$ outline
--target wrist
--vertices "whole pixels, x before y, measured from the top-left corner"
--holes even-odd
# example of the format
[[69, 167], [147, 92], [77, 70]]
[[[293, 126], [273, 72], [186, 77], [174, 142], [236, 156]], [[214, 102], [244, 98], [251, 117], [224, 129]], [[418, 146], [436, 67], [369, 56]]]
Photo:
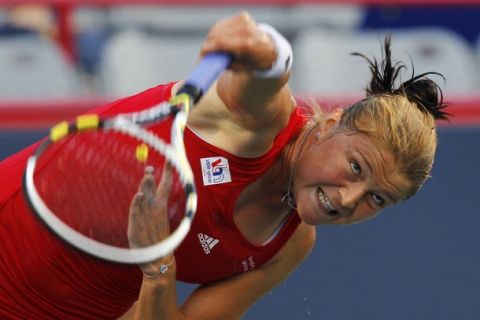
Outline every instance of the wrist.
[[143, 277], [144, 279], [149, 280], [156, 280], [160, 278], [166, 278], [172, 274], [175, 274], [175, 258], [173, 254], [170, 259], [166, 259], [166, 261], [162, 261], [160, 265], [158, 266], [157, 270], [152, 272], [150, 271], [146, 271], [142, 269]]
[[264, 23], [258, 24], [258, 28], [269, 35], [274, 43], [276, 52], [276, 56], [275, 60], [270, 68], [265, 70], [257, 70], [253, 71], [253, 77], [261, 79], [273, 79], [282, 77], [286, 72], [290, 71], [293, 61], [293, 56], [292, 49], [290, 44], [284, 36], [279, 33], [276, 29], [269, 25]]

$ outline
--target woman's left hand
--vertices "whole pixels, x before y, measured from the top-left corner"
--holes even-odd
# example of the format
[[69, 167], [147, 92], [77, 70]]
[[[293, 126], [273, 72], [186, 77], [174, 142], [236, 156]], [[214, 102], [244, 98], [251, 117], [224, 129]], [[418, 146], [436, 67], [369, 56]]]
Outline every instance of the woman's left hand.
[[[146, 167], [144, 176], [139, 186], [139, 188], [131, 203], [128, 230], [128, 237], [131, 248], [140, 248], [150, 246], [159, 242], [167, 237], [170, 233], [170, 228], [167, 211], [167, 205], [170, 193], [172, 181], [172, 168], [167, 162], [164, 166], [160, 182], [157, 188], [155, 180], [153, 167]], [[152, 262], [139, 265], [143, 272], [148, 275], [153, 275], [158, 273], [161, 265], [168, 264], [173, 261], [173, 256], [168, 256]]]

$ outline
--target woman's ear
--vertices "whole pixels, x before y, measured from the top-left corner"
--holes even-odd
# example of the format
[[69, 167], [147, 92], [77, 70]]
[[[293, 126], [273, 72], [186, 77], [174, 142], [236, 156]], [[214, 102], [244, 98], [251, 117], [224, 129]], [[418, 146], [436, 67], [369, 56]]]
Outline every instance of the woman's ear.
[[324, 125], [321, 130], [323, 134], [324, 133], [327, 132], [336, 127], [340, 122], [343, 113], [343, 109], [339, 108], [336, 109], [332, 111], [333, 112], [328, 113], [325, 119]]

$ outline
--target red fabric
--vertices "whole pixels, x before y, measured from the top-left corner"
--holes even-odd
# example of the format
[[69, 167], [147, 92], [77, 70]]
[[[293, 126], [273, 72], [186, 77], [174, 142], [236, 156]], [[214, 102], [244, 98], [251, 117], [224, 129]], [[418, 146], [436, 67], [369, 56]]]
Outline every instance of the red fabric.
[[[245, 272], [257, 268], [272, 258], [289, 238], [296, 228], [300, 221], [297, 215], [292, 213], [283, 227], [273, 240], [262, 246], [256, 246], [247, 241], [235, 225], [233, 219], [233, 213], [236, 201], [241, 192], [251, 183], [265, 173], [279, 156], [283, 148], [299, 131], [305, 122], [305, 118], [297, 109], [292, 115], [288, 125], [276, 138], [273, 146], [267, 154], [255, 159], [245, 159], [233, 155], [207, 143], [187, 128], [185, 132], [185, 141], [188, 158], [193, 170], [199, 199], [197, 211], [193, 225], [188, 235], [175, 254], [177, 262], [177, 279], [187, 282], [200, 283], [209, 282]], [[200, 158], [212, 158], [213, 163], [220, 156], [228, 159], [232, 182], [220, 184], [204, 186]], [[206, 254], [202, 247], [201, 238], [206, 236], [220, 241]]]
[[[21, 189], [21, 180], [27, 159], [33, 150], [32, 146], [0, 162], [0, 319], [114, 319], [125, 313], [137, 299], [142, 279], [138, 266], [126, 266], [107, 262], [89, 256], [66, 244], [49, 231], [28, 208]], [[254, 246], [247, 241], [233, 224], [232, 216], [236, 198], [247, 185], [262, 175], [278, 157], [283, 147], [303, 126], [305, 119], [298, 110], [293, 113], [288, 126], [278, 135], [272, 148], [266, 155], [255, 159], [243, 159], [229, 154], [203, 141], [187, 128], [185, 135], [188, 157], [196, 177], [196, 183], [199, 195], [199, 207], [191, 232], [176, 253], [178, 265], [177, 280], [200, 283], [205, 283], [241, 273], [258, 267], [269, 260], [284, 245], [299, 223], [299, 217], [293, 213], [275, 238], [265, 246]], [[134, 96], [123, 99], [93, 111], [106, 116], [126, 112], [132, 112], [150, 107], [169, 98], [173, 83], [156, 87]], [[229, 160], [232, 183], [207, 186], [203, 185], [199, 158], [223, 156]], [[219, 241], [209, 254], [205, 254], [198, 237], [199, 232]], [[169, 136], [168, 125], [152, 125], [151, 130], [162, 137]]]
[[[21, 180], [27, 159], [34, 149], [32, 146], [0, 162], [0, 319], [116, 319], [127, 311], [137, 299], [142, 279], [141, 272], [137, 266], [127, 266], [105, 262], [82, 253], [66, 244], [49, 231], [29, 209], [25, 202], [21, 188]], [[137, 95], [123, 99], [92, 111], [105, 115], [113, 115], [123, 112], [130, 112], [150, 107], [169, 98], [173, 83], [153, 88]]]

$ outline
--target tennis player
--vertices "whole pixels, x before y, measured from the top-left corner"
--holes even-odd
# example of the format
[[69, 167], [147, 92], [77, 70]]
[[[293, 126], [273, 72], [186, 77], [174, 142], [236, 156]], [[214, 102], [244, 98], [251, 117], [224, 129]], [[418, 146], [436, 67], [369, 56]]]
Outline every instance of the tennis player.
[[[199, 199], [197, 214], [188, 236], [173, 255], [139, 266], [126, 266], [98, 260], [67, 245], [45, 228], [28, 209], [21, 191], [21, 176], [32, 146], [0, 163], [2, 187], [0, 194], [0, 318], [9, 319], [213, 319], [239, 319], [255, 301], [281, 282], [307, 257], [315, 242], [315, 225], [352, 224], [374, 217], [384, 209], [412, 197], [427, 179], [431, 170], [437, 142], [434, 120], [445, 118], [441, 92], [437, 85], [423, 74], [396, 85], [402, 65], [391, 63], [389, 38], [385, 40], [384, 59], [379, 62], [366, 58], [372, 72], [372, 79], [367, 89], [367, 97], [346, 109], [328, 113], [299, 107], [287, 84], [293, 59], [290, 44], [271, 26], [257, 23], [245, 12], [216, 23], [211, 29], [201, 51], [201, 55], [223, 50], [234, 57], [233, 63], [190, 113], [184, 139], [188, 158], [194, 172]], [[148, 168], [131, 207], [131, 227], [129, 235], [132, 244], [141, 243], [149, 233], [138, 229], [135, 221], [148, 214], [167, 221], [163, 198], [169, 191], [169, 175], [165, 174], [160, 182], [153, 179], [152, 171], [163, 168]], [[147, 108], [167, 99], [182, 85], [178, 82], [159, 86], [96, 110], [99, 114], [110, 115]], [[182, 306], [176, 304], [176, 280], [200, 284]], [[168, 236], [169, 229], [167, 223], [156, 230], [160, 237]], [[161, 134], [154, 126], [151, 131]]]

